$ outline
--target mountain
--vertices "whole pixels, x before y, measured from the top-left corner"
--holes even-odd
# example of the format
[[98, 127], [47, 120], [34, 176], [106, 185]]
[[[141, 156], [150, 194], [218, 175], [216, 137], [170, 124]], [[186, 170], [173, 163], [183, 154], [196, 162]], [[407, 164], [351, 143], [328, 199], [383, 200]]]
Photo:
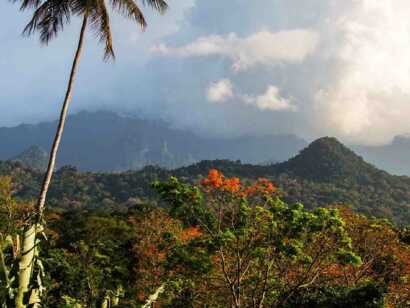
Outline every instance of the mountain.
[[401, 175], [406, 175], [410, 176], [410, 136], [396, 136], [390, 144], [377, 146], [353, 146], [353, 149], [366, 158], [370, 162], [375, 164], [381, 168], [390, 172], [394, 174]]
[[375, 167], [367, 162], [361, 157], [357, 155], [351, 150], [338, 141], [336, 138], [328, 137], [324, 137], [313, 142], [306, 148], [301, 151], [299, 155], [277, 166], [278, 172], [284, 172], [290, 175], [312, 180], [314, 181], [333, 182], [340, 180], [350, 179], [357, 183], [361, 183], [365, 182], [369, 179], [382, 174], [387, 176], [387, 173], [379, 170]]
[[45, 150], [38, 146], [34, 145], [33, 145], [15, 157], [10, 160], [20, 162], [29, 167], [33, 169], [39, 170], [42, 171], [46, 170], [48, 163], [48, 154]]
[[[219, 159], [240, 160], [245, 163], [260, 164], [268, 165], [273, 163], [285, 161], [296, 154], [307, 145], [306, 141], [293, 135], [244, 136], [235, 138], [206, 138], [195, 134], [187, 130], [175, 129], [163, 121], [132, 118], [119, 115], [111, 112], [101, 111], [97, 112], [82, 112], [69, 116], [57, 162], [58, 167], [72, 165], [84, 171], [121, 171], [133, 169], [137, 170], [149, 165], [156, 165], [169, 169], [173, 169], [189, 165], [204, 160], [215, 160]], [[28, 149], [32, 144], [48, 152], [58, 122], [45, 122], [40, 124], [30, 125], [25, 124], [9, 128], [0, 128], [0, 160], [7, 160], [15, 158]], [[400, 175], [410, 175], [410, 137], [402, 136], [395, 138], [391, 144], [380, 146], [351, 146], [352, 149], [370, 163], [393, 174]], [[332, 165], [338, 160], [330, 159]]]
[[276, 176], [284, 174], [292, 178], [324, 183], [349, 182], [356, 184], [366, 184], [370, 183], [377, 177], [393, 177], [387, 173], [368, 163], [360, 156], [333, 137], [324, 137], [314, 141], [302, 150], [295, 156], [284, 162], [280, 163], [273, 163], [266, 165], [254, 165], [229, 162], [227, 165], [226, 160], [205, 161], [183, 168], [176, 170], [179, 172], [183, 170], [189, 174], [199, 174], [212, 168], [220, 169], [230, 175], [249, 176]]
[[[256, 137], [252, 136], [233, 138], [205, 138], [190, 132], [173, 128], [161, 121], [147, 120], [125, 117], [109, 112], [82, 112], [68, 118], [57, 162], [58, 166], [71, 165], [85, 171], [117, 171], [133, 169], [140, 169], [147, 165], [156, 165], [170, 169], [188, 165], [201, 160], [221, 159], [240, 160], [249, 163], [277, 162], [285, 160], [294, 155], [306, 145], [305, 141], [293, 135], [270, 135]], [[21, 125], [10, 128], [0, 128], [0, 160], [5, 160], [13, 158], [23, 152], [31, 145], [36, 145], [47, 150], [50, 148], [57, 122], [50, 122], [33, 125]]]
[[[50, 189], [48, 202], [50, 206], [96, 208], [104, 209], [121, 208], [125, 209], [139, 200], [152, 201], [157, 197], [150, 184], [155, 180], [165, 180], [171, 176], [176, 176], [184, 181], [194, 183], [206, 175], [210, 169], [217, 168], [227, 176], [239, 176], [245, 181], [262, 177], [268, 178], [278, 186], [284, 201], [291, 203], [302, 202], [308, 209], [332, 205], [346, 205], [366, 215], [387, 218], [399, 224], [410, 224], [410, 177], [394, 176], [373, 166], [335, 139], [326, 137], [315, 141], [297, 155], [286, 162], [268, 165], [259, 165], [245, 164], [238, 161], [220, 160], [207, 160], [173, 170], [149, 166], [137, 171], [130, 171], [119, 173], [103, 173], [81, 172], [72, 167], [63, 167], [56, 173]], [[33, 198], [38, 192], [43, 174], [28, 168], [17, 162], [0, 162], [0, 175], [11, 175], [16, 182], [18, 189], [18, 196], [24, 198]]]

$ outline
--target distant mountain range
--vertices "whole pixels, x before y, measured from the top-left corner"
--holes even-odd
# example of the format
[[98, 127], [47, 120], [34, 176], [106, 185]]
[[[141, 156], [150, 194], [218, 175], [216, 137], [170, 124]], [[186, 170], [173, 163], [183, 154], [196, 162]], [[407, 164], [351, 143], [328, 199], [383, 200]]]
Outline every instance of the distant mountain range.
[[[219, 159], [240, 160], [245, 163], [260, 164], [267, 164], [285, 161], [294, 156], [302, 149], [308, 145], [306, 141], [294, 135], [279, 135], [253, 136], [234, 138], [204, 138], [186, 130], [174, 129], [162, 121], [154, 120], [146, 120], [120, 116], [113, 112], [83, 112], [69, 117], [63, 139], [57, 162], [58, 166], [71, 165], [85, 171], [114, 171], [137, 170], [149, 165], [155, 165], [170, 169], [186, 166], [204, 160], [212, 160]], [[57, 123], [52, 121], [33, 125], [21, 125], [10, 128], [0, 128], [0, 160], [12, 160], [16, 159], [35, 168], [44, 168], [48, 156], [43, 154], [48, 152]], [[410, 137], [396, 137], [392, 143], [384, 146], [350, 146], [354, 151], [376, 166], [393, 174], [402, 175], [410, 175]]]
[[[57, 162], [58, 166], [71, 165], [83, 170], [102, 171], [120, 171], [132, 169], [139, 169], [148, 165], [155, 165], [167, 168], [175, 168], [188, 165], [202, 160], [219, 159], [239, 160], [249, 163], [267, 163], [283, 161], [294, 155], [300, 150], [307, 145], [306, 141], [293, 135], [274, 135], [254, 137], [252, 136], [229, 139], [223, 138], [204, 138], [187, 131], [174, 129], [162, 121], [144, 120], [127, 117], [123, 117], [111, 112], [82, 112], [68, 118], [62, 143]], [[42, 152], [49, 150], [57, 123], [51, 122], [32, 125], [21, 125], [10, 128], [0, 128], [0, 160], [7, 160], [22, 156], [27, 157], [22, 161], [31, 166], [38, 165], [38, 161], [46, 159]], [[28, 151], [33, 162], [36, 165], [31, 164], [27, 156]]]
[[[137, 171], [130, 171], [119, 173], [103, 173], [81, 172], [72, 167], [64, 167], [57, 171], [51, 186], [48, 202], [49, 206], [66, 207], [97, 208], [102, 210], [119, 209], [154, 201], [157, 195], [151, 188], [152, 180], [165, 180], [171, 176], [176, 176], [184, 181], [195, 183], [205, 176], [211, 168], [217, 168], [227, 176], [240, 176], [244, 181], [261, 177], [268, 178], [278, 186], [284, 200], [290, 203], [301, 202], [308, 208], [333, 205], [347, 205], [358, 211], [367, 215], [388, 218], [400, 224], [410, 224], [410, 177], [392, 175], [373, 166], [334, 138], [325, 137], [315, 141], [294, 157], [285, 162], [268, 165], [255, 165], [226, 160], [207, 160], [173, 170], [150, 166]], [[15, 180], [18, 197], [31, 199], [36, 196], [39, 190], [43, 173], [29, 168], [20, 162], [0, 162], [0, 175], [10, 175]]]
[[391, 143], [386, 145], [380, 146], [351, 146], [355, 151], [361, 155], [366, 158], [366, 160], [376, 165], [382, 169], [388, 171], [393, 174], [402, 175], [410, 175], [410, 136], [397, 136]]

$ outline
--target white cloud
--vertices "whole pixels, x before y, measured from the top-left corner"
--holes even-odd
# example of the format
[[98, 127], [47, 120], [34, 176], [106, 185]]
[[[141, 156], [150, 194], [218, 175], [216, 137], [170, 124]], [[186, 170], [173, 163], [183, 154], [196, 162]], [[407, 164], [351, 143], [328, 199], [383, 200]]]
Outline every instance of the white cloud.
[[[150, 23], [146, 33], [141, 36], [139, 30], [120, 31], [131, 24], [113, 17], [113, 28], [119, 61], [114, 65], [100, 65], [101, 47], [92, 39], [88, 45], [79, 78], [86, 81], [97, 75], [93, 87], [78, 87], [76, 93], [78, 102], [73, 108], [95, 108], [103, 103], [114, 109], [128, 108], [132, 112], [143, 111], [151, 116], [165, 118], [176, 125], [188, 126], [206, 133], [221, 134], [264, 134], [274, 132], [289, 132], [312, 138], [322, 135], [332, 135], [354, 143], [386, 143], [396, 135], [410, 133], [410, 18], [410, 0], [308, 0], [282, 0], [270, 1], [262, 0], [202, 1], [174, 0], [166, 16], [157, 16], [146, 9]], [[72, 50], [66, 47], [77, 38], [78, 20], [62, 37], [45, 49], [39, 49], [36, 39], [20, 40], [18, 24], [22, 24], [28, 16], [11, 14], [16, 7], [0, 4], [0, 17], [8, 21], [8, 27], [0, 29], [0, 38], [6, 48], [0, 50], [0, 71], [13, 73], [10, 78], [3, 78], [0, 87], [0, 100], [8, 103], [0, 105], [0, 124], [7, 125], [44, 118], [57, 112], [57, 105], [52, 104], [64, 85], [67, 58]], [[203, 102], [208, 98], [203, 86], [203, 80], [218, 80], [221, 76], [231, 78], [231, 93], [213, 102], [230, 104], [230, 108], [219, 108]], [[292, 106], [296, 101], [298, 112], [289, 113], [275, 112], [258, 113], [257, 109], [272, 110], [272, 106], [286, 106], [286, 102]], [[59, 73], [42, 86], [31, 87], [36, 76], [45, 76], [50, 67]], [[269, 85], [276, 85], [283, 94], [274, 99], [262, 99]], [[40, 65], [27, 57], [25, 52], [46, 59], [48, 64]], [[153, 52], [167, 57], [160, 58], [144, 52], [148, 47], [162, 42], [167, 43], [153, 48]], [[32, 100], [39, 101], [38, 109], [26, 108]], [[200, 57], [199, 61], [181, 61], [177, 58]], [[233, 76], [230, 65], [241, 73]], [[11, 22], [9, 16], [13, 16], [16, 22]], [[185, 117], [187, 109], [191, 117]]]
[[257, 32], [245, 38], [240, 38], [234, 33], [225, 36], [219, 35], [214, 35], [201, 37], [189, 44], [178, 47], [169, 47], [163, 44], [158, 45], [151, 48], [151, 52], [155, 54], [184, 57], [199, 57], [216, 55], [229, 58], [233, 62], [232, 67], [235, 71], [241, 71], [246, 70], [257, 65], [276, 65], [280, 63], [300, 63], [309, 55], [313, 53], [318, 44], [319, 38], [317, 33], [309, 30], [290, 30], [273, 33], [266, 31]]
[[278, 88], [274, 86], [269, 86], [265, 93], [255, 98], [254, 102], [258, 108], [262, 110], [283, 111], [287, 110], [288, 111], [296, 111], [296, 106], [292, 105], [290, 99], [283, 98], [280, 94], [280, 92]]
[[233, 91], [233, 86], [230, 80], [228, 79], [223, 79], [219, 81], [212, 83], [209, 87], [207, 93], [207, 97], [210, 102], [219, 103], [225, 102], [226, 101], [234, 96]]
[[276, 86], [270, 85], [264, 94], [257, 96], [244, 95], [240, 96], [241, 100], [245, 103], [249, 105], [253, 105], [261, 110], [282, 111], [295, 111], [298, 109], [291, 102], [291, 100], [285, 98], [280, 95], [280, 90]]
[[396, 135], [410, 132], [410, 77], [410, 21], [408, 17], [410, 13], [410, 6], [408, 1], [400, 0], [358, 0], [353, 2], [343, 11], [338, 10], [334, 13], [337, 18], [332, 19], [331, 31], [338, 34], [338, 42], [326, 41], [327, 48], [332, 48], [331, 74], [321, 88], [317, 90], [314, 99], [315, 112], [322, 121], [316, 121], [318, 131], [327, 131], [354, 142], [365, 143], [387, 143]]
[[[235, 92], [245, 88], [247, 93], [256, 93], [260, 85], [277, 85], [287, 96], [281, 99], [267, 99], [275, 96], [272, 91], [271, 95], [249, 95], [238, 93], [226, 101], [237, 102], [236, 114], [249, 112], [240, 106], [248, 104], [264, 110], [294, 110], [294, 106], [287, 109], [287, 104], [294, 105], [287, 98], [298, 102], [297, 107], [300, 112], [281, 116], [274, 112], [270, 118], [259, 113], [248, 115], [249, 123], [270, 122], [265, 125], [273, 130], [287, 130], [308, 138], [313, 138], [323, 135], [333, 135], [352, 143], [380, 144], [390, 142], [395, 135], [410, 133], [410, 21], [410, 2], [406, 0], [370, 0], [322, 1], [278, 0], [266, 10], [266, 0], [255, 0], [237, 9], [238, 13], [216, 22], [208, 18], [217, 4], [217, 0], [208, 0], [191, 25], [195, 30], [198, 24], [202, 31], [193, 31], [190, 36], [179, 36], [177, 42], [191, 40], [185, 45], [160, 45], [152, 50], [159, 54], [174, 57], [220, 57], [228, 60], [234, 69], [243, 72], [235, 77]], [[211, 58], [192, 63], [201, 69], [201, 78], [215, 78], [215, 71], [228, 77], [231, 72], [225, 70], [225, 66]], [[221, 126], [245, 133], [252, 128], [243, 124], [235, 113], [227, 124], [226, 115], [220, 115]], [[228, 33], [233, 30], [242, 33], [252, 33], [247, 36], [236, 34], [208, 35], [212, 33]], [[289, 118], [298, 120], [289, 128]], [[247, 70], [256, 67], [269, 69], [257, 70]], [[192, 39], [196, 34], [200, 32], [200, 38]], [[270, 32], [258, 30], [267, 28]]]
[[251, 105], [256, 107], [261, 110], [280, 111], [295, 111], [298, 109], [291, 102], [291, 100], [285, 98], [280, 95], [280, 90], [275, 86], [271, 85], [267, 88], [266, 92], [258, 96], [254, 96], [247, 94], [234, 93], [234, 87], [232, 83], [229, 79], [224, 79], [212, 83], [209, 87], [207, 91], [207, 97], [208, 101], [215, 103], [223, 103], [229, 101], [234, 101], [241, 102], [247, 105]]

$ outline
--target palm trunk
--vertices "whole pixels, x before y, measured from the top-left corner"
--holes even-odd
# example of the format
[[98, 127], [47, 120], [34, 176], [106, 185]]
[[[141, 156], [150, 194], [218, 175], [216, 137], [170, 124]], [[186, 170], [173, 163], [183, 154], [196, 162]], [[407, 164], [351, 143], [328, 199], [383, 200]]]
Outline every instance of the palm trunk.
[[44, 209], [47, 195], [55, 167], [56, 159], [64, 128], [69, 105], [72, 98], [73, 85], [76, 78], [79, 62], [83, 48], [84, 38], [87, 26], [88, 15], [87, 12], [84, 16], [77, 49], [73, 62], [64, 101], [59, 120], [58, 126], [50, 153], [49, 161], [47, 171], [43, 181], [41, 191], [38, 199], [36, 211], [37, 210], [35, 221], [25, 228], [23, 239], [23, 244], [21, 258], [19, 264], [19, 270], [18, 277], [19, 281], [18, 292], [16, 298], [16, 307], [19, 308], [27, 307], [27, 305], [29, 286], [33, 270], [34, 256], [35, 258], [37, 228], [41, 224], [42, 216]]

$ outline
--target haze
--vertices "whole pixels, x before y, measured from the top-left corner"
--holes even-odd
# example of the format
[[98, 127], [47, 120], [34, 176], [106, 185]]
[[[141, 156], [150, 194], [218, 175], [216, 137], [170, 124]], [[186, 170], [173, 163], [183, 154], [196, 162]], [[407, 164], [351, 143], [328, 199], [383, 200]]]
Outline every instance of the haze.
[[[231, 136], [291, 133], [309, 139], [325, 135], [335, 136], [346, 142], [360, 144], [381, 144], [390, 142], [395, 136], [410, 133], [410, 81], [408, 77], [410, 68], [410, 3], [404, 0], [311, 0], [195, 1], [175, 0], [170, 2], [170, 10], [163, 18], [147, 11], [151, 23], [144, 34], [137, 27], [115, 18], [112, 25], [119, 60], [114, 65], [101, 62], [102, 52], [93, 40], [88, 39], [72, 106], [73, 111], [107, 109], [144, 117], [165, 119], [177, 127], [187, 128], [205, 135]], [[0, 6], [0, 16], [5, 26], [0, 29], [0, 39], [3, 43], [0, 53], [0, 126], [10, 126], [25, 122], [35, 122], [57, 118], [66, 79], [79, 28], [78, 21], [71, 24], [69, 29], [47, 48], [41, 48], [36, 39], [19, 36], [28, 16], [22, 13], [16, 17], [16, 6], [4, 1]]]

